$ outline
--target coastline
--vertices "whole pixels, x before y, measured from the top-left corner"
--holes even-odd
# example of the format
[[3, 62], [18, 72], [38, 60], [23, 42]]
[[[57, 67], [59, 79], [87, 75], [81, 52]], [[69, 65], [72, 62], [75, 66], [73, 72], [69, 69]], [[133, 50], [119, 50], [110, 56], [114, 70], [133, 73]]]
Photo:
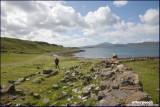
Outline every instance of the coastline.
[[74, 57], [74, 54], [77, 53], [81, 52], [85, 52], [85, 50], [78, 50], [74, 51], [62, 52], [56, 54], [57, 56], [66, 57]]
[[[101, 60], [114, 59], [112, 58], [91, 58], [79, 57], [75, 57], [75, 55], [73, 54], [81, 52], [85, 52], [85, 50], [76, 50], [76, 51], [62, 52], [55, 54], [53, 55], [56, 57], [60, 56], [61, 57], [72, 57], [80, 59], [96, 60]], [[145, 57], [132, 57], [120, 58], [120, 57], [115, 59], [119, 60], [120, 62], [123, 61], [121, 62], [125, 61], [128, 62], [133, 61], [137, 61], [150, 60], [159, 59], [159, 57], [152, 57], [154, 56], [148, 57], [149, 56]]]

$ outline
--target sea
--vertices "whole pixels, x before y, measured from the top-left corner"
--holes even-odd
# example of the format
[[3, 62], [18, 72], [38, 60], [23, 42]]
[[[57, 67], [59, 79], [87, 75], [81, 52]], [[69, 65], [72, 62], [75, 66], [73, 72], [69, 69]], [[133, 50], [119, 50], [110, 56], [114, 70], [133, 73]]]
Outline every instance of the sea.
[[136, 57], [159, 57], [159, 46], [152, 46], [144, 47], [140, 47], [136, 46], [138, 47], [114, 47], [98, 48], [79, 48], [79, 50], [86, 50], [83, 52], [77, 53], [76, 52], [75, 57], [92, 58], [111, 58], [113, 54], [118, 54], [116, 55], [120, 58]]

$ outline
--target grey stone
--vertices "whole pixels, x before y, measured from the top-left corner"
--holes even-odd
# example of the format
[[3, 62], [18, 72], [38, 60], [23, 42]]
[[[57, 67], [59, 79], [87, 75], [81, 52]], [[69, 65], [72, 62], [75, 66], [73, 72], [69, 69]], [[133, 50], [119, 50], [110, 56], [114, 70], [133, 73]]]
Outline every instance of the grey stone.
[[108, 97], [105, 97], [101, 100], [97, 102], [96, 106], [121, 106], [121, 105], [115, 98], [111, 96], [106, 96]]
[[40, 72], [36, 72], [36, 74], [40, 74]]
[[52, 106], [58, 106], [56, 105], [60, 102], [56, 102], [51, 105]]
[[118, 98], [122, 98], [127, 96], [127, 95], [125, 91], [113, 90], [111, 92], [113, 96], [117, 97]]
[[6, 93], [9, 94], [14, 94], [15, 92], [15, 86], [14, 85], [10, 85], [9, 87], [5, 89], [1, 89], [1, 93], [2, 95]]
[[103, 98], [104, 96], [105, 98], [105, 94], [101, 91], [99, 91], [98, 94], [98, 101], [102, 100]]
[[67, 89], [68, 87], [69, 86], [64, 86], [63, 89]]
[[67, 75], [71, 73], [70, 71], [66, 71], [65, 73], [64, 71], [64, 75]]
[[43, 104], [49, 104], [50, 103], [50, 99], [48, 98], [46, 98], [43, 100]]
[[59, 89], [60, 88], [58, 84], [54, 84], [53, 87], [53, 89]]
[[21, 103], [17, 103], [16, 106], [22, 106], [22, 104]]
[[112, 57], [113, 58], [118, 58], [117, 54], [113, 54]]
[[90, 88], [87, 86], [83, 88], [82, 91], [83, 96], [86, 96], [90, 94], [90, 92], [91, 88]]
[[97, 86], [95, 89], [95, 94], [98, 95], [98, 93], [100, 90], [99, 86], [98, 88]]
[[41, 83], [41, 80], [40, 79], [37, 79], [32, 82], [37, 83], [39, 83], [37, 84]]
[[13, 84], [17, 85], [22, 83], [18, 81]]
[[12, 80], [8, 80], [8, 83], [13, 83], [17, 81]]
[[27, 79], [23, 78], [19, 78], [18, 81], [21, 82], [25, 81]]
[[52, 71], [52, 69], [45, 69], [44, 71], [43, 69], [43, 74], [50, 74]]
[[119, 85], [117, 84], [113, 84], [112, 87], [112, 89], [119, 89]]
[[92, 93], [91, 96], [92, 99], [97, 100], [98, 100], [98, 96]]
[[35, 98], [40, 98], [40, 95], [38, 93], [34, 93], [33, 96]]
[[6, 89], [10, 86], [6, 85], [2, 85], [1, 89], [2, 87], [2, 89]]

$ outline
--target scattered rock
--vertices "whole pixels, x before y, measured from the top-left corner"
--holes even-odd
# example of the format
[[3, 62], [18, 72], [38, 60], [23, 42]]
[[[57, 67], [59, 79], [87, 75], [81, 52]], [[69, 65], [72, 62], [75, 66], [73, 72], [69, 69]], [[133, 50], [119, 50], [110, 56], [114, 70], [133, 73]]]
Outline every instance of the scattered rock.
[[50, 103], [50, 99], [48, 98], [46, 98], [43, 100], [43, 104], [49, 104]]
[[117, 84], [113, 84], [112, 87], [112, 89], [119, 89], [119, 85]]
[[12, 104], [12, 102], [10, 102], [5, 105], [7, 106], [11, 106]]
[[98, 94], [98, 101], [102, 100], [103, 98], [104, 96], [105, 98], [105, 94], [101, 91], [99, 91]]
[[82, 91], [83, 96], [86, 96], [90, 94], [90, 92], [91, 88], [90, 88], [87, 86], [83, 88]]
[[91, 96], [92, 99], [97, 100], [98, 100], [98, 96], [92, 93]]
[[121, 105], [115, 98], [111, 96], [106, 96], [108, 97], [105, 97], [101, 100], [97, 102], [96, 106], [121, 106]]
[[44, 71], [43, 69], [43, 74], [50, 74], [52, 71], [52, 69], [45, 69]]
[[41, 83], [41, 80], [40, 79], [37, 79], [32, 82], [37, 83], [39, 83], [37, 84]]
[[71, 99], [69, 98], [66, 99], [68, 100], [66, 101], [71, 102]]
[[56, 105], [60, 102], [56, 102], [51, 105], [52, 106], [58, 106]]
[[2, 85], [1, 87], [2, 89], [6, 89], [10, 86], [6, 85]]
[[71, 73], [70, 71], [66, 71], [65, 73], [64, 71], [64, 75], [67, 75]]
[[69, 86], [64, 86], [63, 89], [67, 89], [68, 87]]
[[16, 106], [22, 106], [22, 104], [21, 103], [17, 103]]
[[40, 72], [35, 73], [38, 74], [40, 74]]
[[97, 86], [95, 89], [95, 94], [98, 95], [98, 93], [100, 90], [99, 86], [98, 88]]
[[25, 78], [20, 78], [19, 77], [18, 82], [22, 82], [26, 80]]
[[40, 95], [38, 93], [34, 93], [33, 96], [35, 98], [40, 98]]
[[8, 80], [8, 83], [13, 83], [17, 81], [12, 80]]
[[24, 95], [23, 90], [19, 89], [16, 89], [16, 94], [23, 95]]
[[22, 83], [18, 81], [13, 83], [16, 85], [20, 84]]
[[131, 100], [129, 101], [151, 101], [151, 97], [146, 93], [139, 91], [137, 92], [132, 94], [129, 99]]
[[15, 86], [14, 85], [10, 85], [9, 87], [5, 89], [1, 89], [1, 93], [2, 95], [7, 93], [8, 94], [14, 94], [15, 92]]
[[53, 89], [59, 89], [60, 88], [58, 84], [54, 84], [53, 87]]
[[112, 58], [118, 58], [117, 55], [118, 54], [114, 54], [113, 53]]

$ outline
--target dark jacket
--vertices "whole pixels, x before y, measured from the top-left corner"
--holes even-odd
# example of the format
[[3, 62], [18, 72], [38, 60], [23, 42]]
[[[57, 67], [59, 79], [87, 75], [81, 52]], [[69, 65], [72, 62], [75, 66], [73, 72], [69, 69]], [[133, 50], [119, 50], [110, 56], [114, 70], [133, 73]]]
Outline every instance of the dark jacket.
[[59, 61], [59, 59], [57, 57], [55, 60], [56, 65], [58, 65]]

